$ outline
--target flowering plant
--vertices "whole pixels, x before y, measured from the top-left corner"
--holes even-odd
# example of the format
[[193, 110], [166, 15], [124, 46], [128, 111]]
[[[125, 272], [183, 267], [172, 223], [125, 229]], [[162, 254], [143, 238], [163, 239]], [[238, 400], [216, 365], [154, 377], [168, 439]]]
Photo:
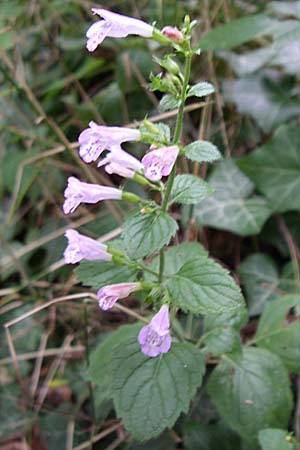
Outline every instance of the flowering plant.
[[[87, 49], [93, 52], [106, 37], [122, 38], [132, 34], [155, 40], [162, 46], [171, 47], [172, 51], [155, 60], [163, 70], [160, 74], [150, 76], [150, 88], [163, 93], [159, 108], [164, 111], [177, 108], [176, 124], [172, 130], [165, 124], [145, 119], [138, 129], [102, 126], [93, 122], [79, 134], [79, 154], [85, 163], [95, 162], [106, 150], [106, 154], [96, 165], [105, 167], [107, 173], [130, 179], [144, 186], [149, 192], [150, 199], [145, 199], [136, 194], [118, 188], [89, 184], [72, 177], [68, 181], [63, 209], [66, 214], [72, 213], [82, 203], [97, 203], [103, 199], [134, 203], [137, 207], [130, 211], [122, 227], [121, 239], [104, 245], [71, 229], [65, 233], [69, 243], [64, 253], [66, 263], [81, 263], [75, 271], [80, 280], [97, 291], [95, 298], [104, 315], [110, 308], [118, 308], [139, 319], [138, 323], [121, 327], [106, 338], [94, 351], [91, 356], [89, 375], [93, 383], [102, 389], [101, 400], [112, 400], [117, 414], [135, 438], [144, 441], [159, 435], [164, 429], [173, 425], [182, 412], [187, 412], [191, 401], [200, 387], [205, 373], [205, 362], [212, 355], [223, 360], [217, 370], [224, 371], [228, 360], [236, 370], [243, 354], [239, 333], [239, 329], [246, 319], [244, 301], [240, 289], [228, 272], [208, 255], [205, 249], [197, 242], [179, 242], [181, 234], [176, 234], [180, 228], [174, 217], [173, 205], [190, 205], [199, 204], [213, 194], [213, 188], [198, 176], [178, 172], [180, 160], [184, 158], [199, 163], [210, 163], [221, 158], [221, 153], [209, 141], [197, 140], [186, 146], [182, 139], [185, 106], [189, 96], [204, 97], [214, 92], [214, 87], [205, 81], [190, 86], [191, 60], [199, 55], [199, 49], [192, 46], [192, 31], [196, 23], [185, 17], [183, 25], [180, 29], [170, 26], [159, 30], [143, 21], [123, 16], [103, 9], [93, 8], [93, 12], [103, 19], [91, 25], [87, 32]], [[150, 148], [140, 160], [123, 149], [120, 145], [127, 141], [145, 142]], [[138, 299], [143, 315], [132, 311], [126, 299], [133, 294]], [[210, 380], [209, 389], [223, 389], [217, 371]], [[218, 398], [213, 398], [221, 414], [226, 415], [226, 409]], [[201, 329], [194, 329], [193, 320], [200, 317]], [[277, 419], [269, 419], [268, 426], [278, 426]]]

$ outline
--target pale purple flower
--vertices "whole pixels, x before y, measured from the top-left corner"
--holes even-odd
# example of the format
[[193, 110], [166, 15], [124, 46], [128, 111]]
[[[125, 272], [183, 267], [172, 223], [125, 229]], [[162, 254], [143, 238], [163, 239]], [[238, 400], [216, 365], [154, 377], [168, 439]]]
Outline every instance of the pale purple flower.
[[113, 307], [117, 300], [124, 298], [128, 296], [133, 292], [141, 289], [141, 282], [129, 282], [127, 283], [121, 283], [110, 285], [105, 286], [98, 290], [97, 294], [98, 302], [99, 307], [103, 310], [107, 310]]
[[79, 152], [80, 156], [85, 162], [89, 163], [98, 159], [98, 158], [104, 150], [109, 150], [115, 146], [119, 146], [123, 142], [140, 140], [141, 136], [140, 132], [138, 130], [122, 127], [111, 127], [99, 125], [92, 121], [91, 121], [88, 128], [82, 131], [79, 136], [78, 139], [80, 147]]
[[69, 229], [65, 231], [65, 235], [68, 240], [68, 244], [64, 252], [64, 259], [67, 264], [75, 264], [83, 259], [90, 260], [112, 260], [112, 255], [107, 252], [107, 246], [89, 237], [83, 235], [73, 229]]
[[182, 40], [183, 39], [183, 35], [181, 31], [176, 27], [170, 26], [165, 26], [161, 31], [163, 35], [167, 36], [170, 39], [176, 42], [178, 42]]
[[127, 169], [131, 169], [137, 172], [141, 172], [144, 167], [142, 163], [136, 158], [122, 149], [120, 146], [113, 146], [108, 154], [101, 160], [99, 162], [96, 166], [100, 167], [107, 164], [116, 163]]
[[155, 357], [162, 353], [168, 352], [171, 346], [171, 336], [169, 330], [170, 325], [169, 320], [169, 314], [168, 307], [165, 303], [160, 309], [153, 317], [149, 324], [143, 327], [140, 331], [138, 335], [138, 342], [141, 347], [141, 351], [146, 355], [151, 357]]
[[82, 182], [74, 177], [68, 177], [68, 185], [64, 192], [65, 201], [63, 205], [63, 210], [65, 214], [73, 213], [80, 203], [96, 203], [102, 200], [115, 199], [121, 199], [122, 195], [122, 191], [118, 189], [110, 187]]
[[134, 171], [125, 167], [118, 163], [112, 162], [105, 166], [105, 171], [110, 174], [116, 174], [125, 178], [129, 178], [129, 179], [133, 178], [134, 174]]
[[168, 147], [164, 147], [157, 149], [153, 150], [148, 153], [143, 157], [142, 162], [144, 166], [144, 173], [147, 178], [153, 181], [158, 181], [164, 176], [169, 175], [176, 160], [178, 155], [179, 150], [177, 146], [175, 145]]
[[151, 37], [153, 32], [153, 27], [150, 25], [140, 20], [112, 12], [105, 9], [97, 8], [92, 8], [92, 12], [98, 15], [104, 19], [92, 24], [86, 32], [87, 42], [86, 47], [91, 52], [95, 50], [102, 42], [107, 37], [111, 37], [120, 38], [125, 37], [130, 34], [139, 35], [145, 37]]

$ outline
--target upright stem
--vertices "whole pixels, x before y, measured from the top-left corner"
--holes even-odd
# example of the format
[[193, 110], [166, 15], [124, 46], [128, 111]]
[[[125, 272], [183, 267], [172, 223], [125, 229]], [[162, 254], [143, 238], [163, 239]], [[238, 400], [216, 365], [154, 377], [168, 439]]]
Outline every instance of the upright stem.
[[[173, 141], [173, 144], [178, 144], [180, 137], [182, 129], [184, 109], [185, 105], [187, 90], [190, 76], [191, 66], [191, 53], [190, 48], [185, 54], [185, 66], [184, 79], [181, 93], [180, 104], [178, 112], [176, 124]], [[168, 179], [165, 193], [163, 197], [161, 208], [164, 212], [167, 210], [168, 202], [175, 176], [176, 170], [176, 163], [174, 165]], [[159, 282], [162, 282], [164, 269], [164, 251], [162, 248], [160, 251], [159, 278]]]

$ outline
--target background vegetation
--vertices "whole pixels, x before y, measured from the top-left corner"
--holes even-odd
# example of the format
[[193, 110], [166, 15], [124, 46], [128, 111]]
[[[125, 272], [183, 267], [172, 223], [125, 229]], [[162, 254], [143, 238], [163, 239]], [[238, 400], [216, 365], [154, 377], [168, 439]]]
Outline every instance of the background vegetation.
[[[90, 13], [91, 2], [82, 0], [4, 0], [1, 4], [0, 30], [1, 176], [0, 180], [1, 286], [1, 327], [0, 394], [0, 444], [3, 449], [143, 449], [229, 450], [248, 449], [249, 433], [259, 429], [259, 413], [226, 419], [236, 398], [226, 407], [224, 399], [222, 421], [203, 388], [187, 416], [180, 418], [174, 430], [166, 432], [157, 441], [142, 445], [133, 442], [115, 416], [111, 403], [101, 401], [101, 387], [96, 387], [93, 396], [86, 374], [87, 341], [90, 348], [112, 329], [133, 320], [117, 309], [103, 315], [96, 305], [85, 301], [87, 289], [80, 284], [61, 259], [66, 243], [63, 233], [70, 224], [93, 237], [101, 235], [105, 241], [118, 236], [125, 212], [118, 203], [107, 202], [95, 208], [83, 206], [70, 217], [63, 215], [61, 208], [67, 176], [72, 174], [90, 181], [113, 185], [104, 171], [83, 164], [77, 154], [77, 137], [90, 120], [111, 125], [125, 125], [142, 120], [147, 115], [153, 120], [173, 124], [176, 111], [160, 111], [158, 96], [148, 88], [148, 73], [160, 70], [152, 59], [152, 44], [135, 37], [105, 41], [94, 54], [85, 51], [85, 31], [93, 20]], [[160, 28], [168, 24], [180, 24], [186, 13], [199, 22], [194, 39], [204, 51], [193, 61], [192, 81], [208, 80], [215, 84], [216, 94], [207, 101], [190, 103], [183, 133], [187, 143], [192, 139], [211, 139], [223, 153], [225, 159], [211, 168], [195, 163], [184, 169], [209, 180], [217, 189], [215, 196], [196, 206], [174, 210], [182, 225], [176, 240], [200, 241], [215, 258], [231, 271], [243, 288], [251, 316], [242, 329], [242, 340], [278, 354], [289, 371], [294, 403], [288, 429], [269, 440], [268, 434], [260, 437], [262, 450], [292, 450], [296, 444], [290, 442], [288, 432], [300, 437], [300, 351], [299, 296], [294, 296], [290, 303], [282, 302], [282, 294], [299, 294], [300, 179], [299, 86], [300, 52], [300, 2], [283, 2], [216, 0], [127, 1], [102, 3], [105, 8], [153, 22]], [[259, 411], [269, 402], [276, 401], [274, 394], [280, 387], [274, 378], [268, 393], [264, 392]], [[241, 382], [250, 390], [251, 379], [247, 382], [252, 362], [248, 361]], [[214, 367], [215, 341], [207, 350], [209, 367]], [[145, 152], [140, 144], [130, 144], [129, 149], [139, 157]], [[200, 318], [192, 324], [195, 329], [202, 327]], [[138, 303], [132, 300], [131, 308], [138, 311]], [[211, 383], [210, 391], [219, 387]], [[115, 176], [115, 184], [122, 182]]]

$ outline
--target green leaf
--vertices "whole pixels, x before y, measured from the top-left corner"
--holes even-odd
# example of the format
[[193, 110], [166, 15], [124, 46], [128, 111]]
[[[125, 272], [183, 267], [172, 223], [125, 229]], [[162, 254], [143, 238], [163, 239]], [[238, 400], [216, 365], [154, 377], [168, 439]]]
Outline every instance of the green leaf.
[[83, 260], [75, 270], [75, 272], [78, 278], [82, 283], [95, 289], [99, 289], [104, 286], [107, 285], [129, 281], [134, 281], [136, 278], [136, 269], [125, 266], [116, 266], [113, 262], [103, 261], [87, 261]]
[[298, 1], [294, 0], [293, 2], [287, 1], [272, 1], [267, 5], [269, 10], [274, 13], [279, 15], [280, 16], [289, 16], [289, 17], [293, 16], [297, 18], [300, 18], [300, 1]]
[[166, 278], [165, 285], [169, 292], [172, 299], [179, 307], [185, 311], [190, 311], [196, 314], [218, 314], [224, 311], [233, 310], [237, 310], [243, 306], [243, 298], [239, 288], [226, 270], [214, 261], [206, 256], [200, 256], [184, 263], [178, 272]]
[[182, 174], [175, 177], [173, 186], [171, 192], [171, 197], [170, 199], [171, 203], [192, 204], [198, 203], [213, 193], [213, 189], [210, 185], [200, 178], [193, 175], [187, 174]]
[[[282, 360], [288, 370], [295, 371], [300, 371], [300, 329], [299, 316], [297, 315], [300, 305], [300, 295], [288, 295], [275, 299], [272, 303], [267, 305], [262, 314], [254, 339], [259, 347], [265, 348], [278, 355]], [[293, 307], [296, 314], [288, 313]]]
[[226, 426], [222, 421], [215, 423], [190, 422], [190, 423], [184, 425], [184, 449], [187, 450], [241, 450], [242, 447], [240, 437]]
[[200, 82], [191, 87], [188, 92], [187, 97], [195, 96], [198, 97], [202, 97], [206, 96], [215, 92], [214, 86], [210, 83], [206, 82]]
[[237, 19], [213, 29], [204, 35], [198, 43], [198, 48], [209, 50], [219, 50], [233, 48], [257, 37], [273, 33], [278, 26], [279, 21], [274, 20], [263, 14], [258, 14]]
[[202, 162], [212, 162], [217, 160], [222, 157], [219, 151], [215, 145], [208, 141], [203, 140], [199, 140], [193, 142], [185, 147], [184, 148], [184, 153], [186, 157], [193, 161]]
[[290, 124], [279, 127], [273, 138], [260, 148], [249, 155], [244, 157], [239, 160], [238, 165], [251, 179], [259, 190], [265, 195], [272, 207], [273, 211], [280, 212], [284, 212], [290, 210], [300, 210], [300, 137], [298, 124]]
[[267, 302], [268, 302], [275, 298], [279, 283], [279, 274], [276, 266], [271, 257], [267, 255], [257, 253], [246, 257], [240, 265], [238, 271], [245, 288], [247, 301], [249, 310], [249, 316], [255, 316], [261, 314]]
[[188, 412], [189, 404], [202, 380], [205, 369], [204, 358], [200, 351], [188, 343], [173, 343], [169, 352], [158, 357], [154, 358], [147, 357], [142, 353], [135, 337], [126, 340], [115, 353], [112, 387], [117, 415], [122, 418], [125, 426], [133, 435], [136, 440], [143, 441], [158, 436], [165, 428], [173, 425], [181, 412]]
[[263, 450], [299, 450], [300, 446], [292, 436], [286, 431], [281, 429], [275, 428], [267, 428], [260, 431], [259, 434], [259, 442]]
[[180, 105], [180, 100], [169, 94], [167, 94], [163, 96], [159, 104], [159, 111], [162, 112], [175, 109]]
[[161, 249], [164, 245], [168, 244], [172, 236], [174, 236], [178, 227], [176, 222], [168, 213], [158, 210], [151, 213], [142, 214], [138, 212], [131, 214], [125, 221], [123, 225], [123, 238], [127, 248], [128, 254], [133, 258], [138, 259], [151, 254]]
[[136, 324], [132, 325], [126, 325], [122, 326], [116, 331], [110, 333], [90, 354], [89, 379], [99, 388], [94, 391], [94, 396], [97, 403], [99, 406], [104, 400], [112, 399], [113, 395], [111, 390], [112, 374], [111, 366], [116, 348], [126, 339], [130, 336], [135, 339], [141, 326], [140, 324]]
[[288, 375], [280, 359], [275, 355], [266, 350], [255, 348], [244, 348], [242, 358], [238, 364], [226, 357], [213, 372], [208, 383], [208, 390], [213, 402], [224, 420], [230, 427], [241, 435], [248, 442], [256, 442], [258, 432], [263, 428], [270, 427], [286, 427], [292, 407], [292, 401]]
[[255, 196], [249, 198], [253, 190], [253, 185], [249, 179], [236, 167], [233, 161], [229, 160], [224, 160], [218, 164], [209, 178], [209, 183], [215, 190], [214, 194], [210, 197], [204, 200], [201, 204], [194, 207], [194, 213], [197, 223], [204, 226], [211, 226], [216, 228], [230, 231], [245, 236], [259, 233], [266, 220], [270, 216], [271, 211], [266, 202], [262, 197]]

